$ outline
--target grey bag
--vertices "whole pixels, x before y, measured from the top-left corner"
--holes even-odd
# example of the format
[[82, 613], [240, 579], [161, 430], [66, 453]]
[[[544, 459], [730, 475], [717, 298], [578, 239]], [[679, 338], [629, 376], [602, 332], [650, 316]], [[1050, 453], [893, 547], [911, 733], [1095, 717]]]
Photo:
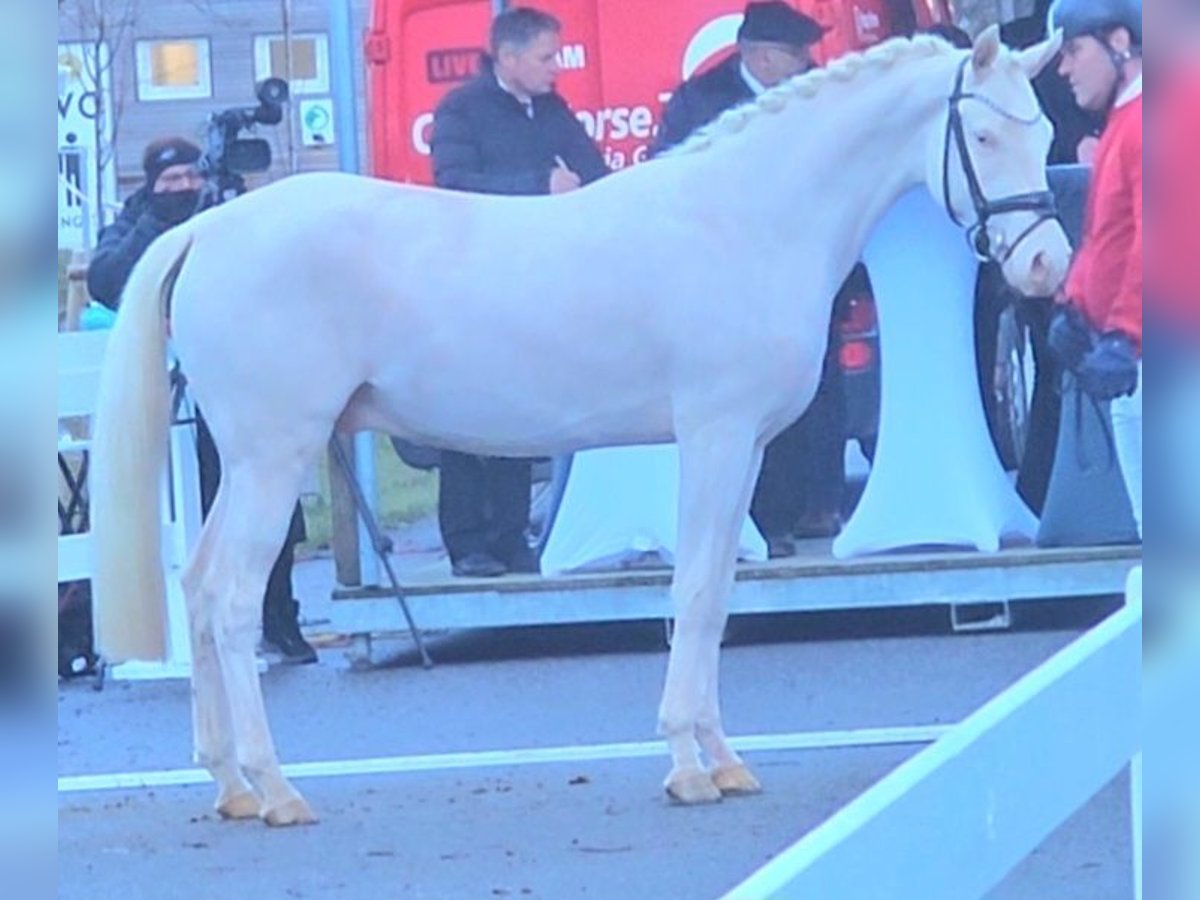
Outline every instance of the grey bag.
[[1066, 375], [1064, 379], [1059, 435], [1051, 478], [1036, 540], [1039, 547], [1071, 547], [1141, 543], [1117, 457], [1112, 435], [1109, 403], [1095, 401], [1075, 386], [1073, 377]]

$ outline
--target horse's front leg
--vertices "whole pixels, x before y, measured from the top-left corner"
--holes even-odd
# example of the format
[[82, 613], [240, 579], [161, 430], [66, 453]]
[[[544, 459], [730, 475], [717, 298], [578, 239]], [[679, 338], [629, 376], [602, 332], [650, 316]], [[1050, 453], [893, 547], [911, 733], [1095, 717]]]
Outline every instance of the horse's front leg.
[[[711, 647], [711, 658], [707, 673], [708, 677], [703, 706], [696, 730], [698, 742], [711, 763], [710, 773], [714, 784], [724, 796], [739, 796], [761, 792], [761, 785], [740, 757], [729, 744], [723, 728], [720, 710], [719, 689], [720, 640]], [[758, 445], [755, 449], [743, 486], [740, 510], [732, 537], [730, 552], [731, 565], [735, 567], [742, 524], [747, 516], [763, 460], [764, 445]], [[721, 604], [726, 609], [721, 628], [723, 634], [727, 617], [727, 593]], [[732, 591], [732, 576], [729, 583]]]
[[[750, 491], [762, 456], [753, 430], [740, 424], [715, 423], [679, 436], [681, 484], [678, 538], [672, 596], [676, 618], [664, 692], [659, 714], [659, 728], [669, 744], [673, 765], [664, 785], [671, 799], [686, 804], [714, 802], [722, 797], [722, 782], [736, 786], [754, 781], [728, 745], [721, 728], [718, 697], [717, 668], [721, 635], [726, 621], [728, 596], [732, 589], [739, 533], [749, 505]], [[702, 746], [716, 767], [712, 773], [705, 768], [700, 757]]]

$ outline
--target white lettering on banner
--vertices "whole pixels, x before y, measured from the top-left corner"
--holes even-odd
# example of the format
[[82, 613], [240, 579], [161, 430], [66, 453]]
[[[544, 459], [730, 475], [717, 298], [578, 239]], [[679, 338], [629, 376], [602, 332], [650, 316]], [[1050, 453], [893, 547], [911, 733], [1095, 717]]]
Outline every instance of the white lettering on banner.
[[429, 132], [432, 126], [434, 116], [431, 111], [420, 115], [414, 120], [412, 128], [412, 142], [414, 149], [420, 154], [426, 156], [431, 154], [430, 136]]
[[[647, 159], [649, 151], [648, 141], [655, 137], [658, 129], [653, 111], [646, 105], [607, 107], [595, 111], [578, 110], [576, 116], [591, 139], [601, 146], [607, 165], [614, 171]], [[412, 147], [421, 156], [431, 155], [431, 132], [434, 116], [433, 112], [424, 112], [414, 119], [411, 128]], [[643, 142], [633, 149], [617, 149], [606, 145], [611, 142], [632, 140]], [[666, 94], [660, 96], [660, 100], [670, 96]]]
[[654, 116], [649, 107], [641, 105], [632, 108], [624, 106], [605, 108], [593, 112], [585, 110], [578, 111], [576, 115], [591, 138], [599, 143], [608, 140], [619, 141], [631, 138], [646, 140], [654, 135]]
[[[59, 44], [57, 53], [58, 79], [57, 109], [59, 181], [58, 202], [58, 242], [60, 247], [82, 249], [90, 246], [103, 222], [101, 202], [115, 200], [115, 178], [111, 162], [100, 168], [105, 159], [105, 147], [111, 147], [113, 121], [106, 114], [106, 99], [109, 95], [107, 79], [107, 47], [78, 44]], [[103, 81], [97, 84], [97, 72]]]
[[736, 43], [737, 34], [744, 17], [741, 13], [720, 16], [704, 24], [694, 35], [685, 50], [682, 65], [682, 79], [687, 80], [710, 58]]
[[860, 41], [871, 41], [880, 39], [879, 31], [882, 23], [878, 14], [872, 10], [865, 10], [856, 5], [853, 8], [857, 36]]
[[586, 50], [583, 44], [563, 45], [558, 54], [558, 63], [560, 68], [564, 70], [583, 70], [586, 66]]

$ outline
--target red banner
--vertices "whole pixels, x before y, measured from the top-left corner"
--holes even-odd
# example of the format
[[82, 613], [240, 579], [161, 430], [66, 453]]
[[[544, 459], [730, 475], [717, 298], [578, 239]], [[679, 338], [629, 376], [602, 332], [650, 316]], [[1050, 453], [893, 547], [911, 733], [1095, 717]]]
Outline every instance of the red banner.
[[[643, 160], [656, 132], [663, 104], [680, 81], [717, 63], [732, 51], [745, 0], [545, 0], [537, 5], [563, 22], [558, 88], [601, 149], [611, 168], [620, 169]], [[486, 46], [492, 6], [490, 0], [376, 0], [366, 48], [369, 72], [373, 173], [388, 178], [428, 183], [432, 177], [428, 158], [433, 109], [445, 92], [474, 76]], [[945, 21], [945, 0], [889, 0], [791, 0], [795, 5], [831, 30], [815, 51], [819, 62], [874, 44], [907, 26], [925, 27], [935, 21]]]

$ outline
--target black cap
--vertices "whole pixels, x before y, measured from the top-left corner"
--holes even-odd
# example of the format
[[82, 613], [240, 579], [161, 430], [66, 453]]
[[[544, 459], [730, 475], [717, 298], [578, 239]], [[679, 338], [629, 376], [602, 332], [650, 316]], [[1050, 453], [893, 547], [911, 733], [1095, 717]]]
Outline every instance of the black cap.
[[777, 43], [800, 47], [814, 44], [822, 39], [826, 31], [819, 23], [781, 0], [768, 0], [768, 2], [752, 2], [747, 4], [743, 22], [737, 34], [738, 41], [756, 41]]
[[202, 151], [196, 144], [182, 137], [169, 137], [156, 140], [147, 146], [143, 159], [143, 166], [148, 184], [152, 187], [161, 173], [172, 166], [195, 163], [200, 159]]

